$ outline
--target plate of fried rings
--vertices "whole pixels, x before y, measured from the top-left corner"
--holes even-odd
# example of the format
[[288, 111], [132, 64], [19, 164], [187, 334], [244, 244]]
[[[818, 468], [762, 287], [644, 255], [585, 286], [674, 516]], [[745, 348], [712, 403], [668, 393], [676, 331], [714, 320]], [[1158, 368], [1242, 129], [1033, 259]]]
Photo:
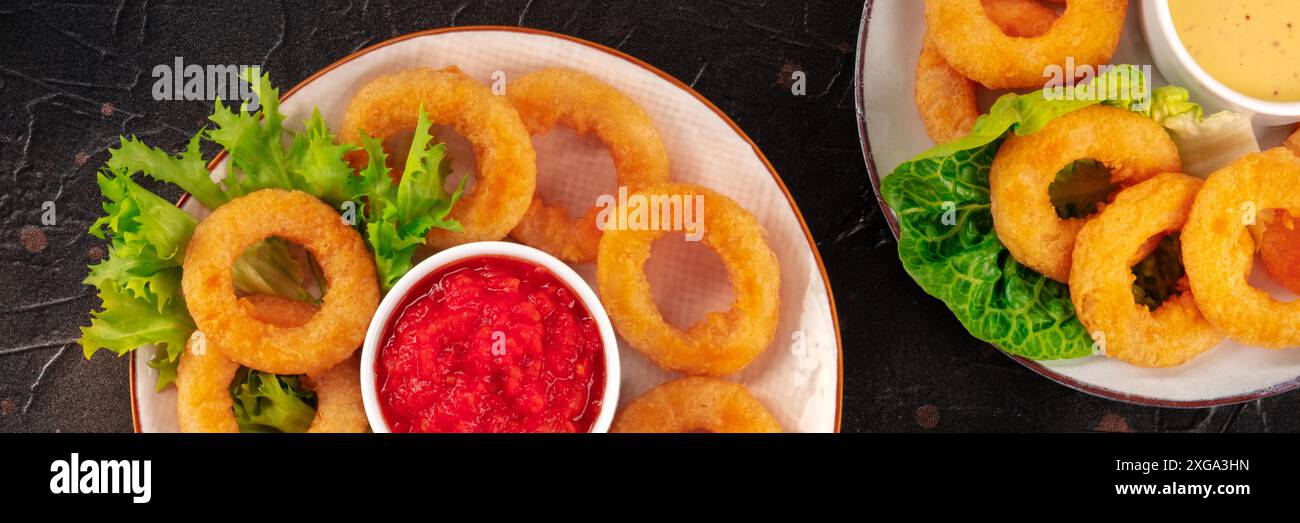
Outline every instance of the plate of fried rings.
[[[125, 136], [97, 175], [106, 211], [91, 233], [110, 242], [107, 258], [92, 267], [88, 281], [104, 300], [82, 332], [87, 356], [102, 348], [130, 356], [134, 422], [137, 432], [831, 432], [840, 428], [841, 347], [832, 294], [815, 244], [791, 196], [760, 150], [724, 113], [686, 85], [648, 64], [600, 45], [559, 34], [509, 27], [461, 27], [408, 34], [351, 54], [282, 93], [272, 71], [243, 71], [254, 97], [218, 106], [186, 150], [163, 150]], [[164, 201], [132, 180], [134, 176], [174, 183], [186, 192], [179, 202]], [[221, 146], [217, 157], [202, 158], [198, 146], [209, 141]]]
[[943, 302], [969, 334], [1053, 381], [1096, 396], [1144, 405], [1195, 408], [1256, 400], [1300, 387], [1297, 288], [1293, 187], [1300, 182], [1300, 134], [1293, 134], [1300, 117], [1300, 82], [1284, 69], [1227, 55], [1294, 64], [1281, 55], [1295, 45], [1293, 13], [1258, 13], [1260, 2], [1202, 2], [1198, 0], [925, 0], [877, 0], [866, 2], [858, 47], [857, 84], [859, 130], [870, 179], [898, 244], [900, 262], [922, 290]]

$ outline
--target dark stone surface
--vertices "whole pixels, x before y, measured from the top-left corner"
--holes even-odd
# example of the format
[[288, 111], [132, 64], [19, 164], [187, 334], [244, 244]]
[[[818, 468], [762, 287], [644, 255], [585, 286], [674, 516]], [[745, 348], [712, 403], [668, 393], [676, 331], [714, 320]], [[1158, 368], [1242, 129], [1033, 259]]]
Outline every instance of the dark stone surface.
[[[853, 104], [853, 56], [861, 4], [853, 1], [623, 1], [519, 0], [476, 2], [242, 2], [192, 2], [5, 2], [0, 10], [0, 258], [6, 267], [0, 279], [0, 431], [130, 431], [131, 425], [126, 360], [102, 352], [87, 362], [75, 340], [97, 300], [80, 282], [90, 261], [103, 254], [103, 243], [84, 233], [101, 211], [93, 176], [120, 134], [133, 133], [156, 145], [175, 151], [204, 124], [211, 105], [203, 102], [158, 102], [150, 96], [151, 68], [181, 55], [190, 64], [261, 64], [283, 85], [291, 85], [357, 49], [409, 32], [436, 27], [485, 24], [520, 25], [565, 33], [614, 47], [640, 58], [693, 86], [731, 116], [767, 154], [802, 208], [829, 270], [838, 302], [844, 347], [843, 430], [1051, 431], [1109, 429], [1158, 430], [1297, 430], [1295, 395], [1223, 409], [1180, 411], [1140, 408], [1090, 397], [1044, 380], [968, 336], [940, 303], [924, 295], [900, 269], [893, 242], [869, 189], [858, 143]], [[795, 69], [807, 73], [808, 95], [793, 97], [785, 81]], [[42, 202], [56, 203], [57, 224], [41, 225]], [[144, 182], [168, 199], [179, 196], [177, 188]]]

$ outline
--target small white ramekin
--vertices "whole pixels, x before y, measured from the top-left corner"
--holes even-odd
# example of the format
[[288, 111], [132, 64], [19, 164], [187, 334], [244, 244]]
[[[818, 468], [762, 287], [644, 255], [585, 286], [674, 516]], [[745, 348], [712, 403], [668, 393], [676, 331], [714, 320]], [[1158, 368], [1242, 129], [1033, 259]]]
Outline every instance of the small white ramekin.
[[381, 410], [376, 383], [375, 361], [390, 319], [412, 288], [430, 274], [450, 264], [466, 259], [487, 256], [518, 259], [544, 267], [570, 288], [580, 299], [597, 325], [603, 342], [605, 373], [604, 389], [600, 410], [591, 428], [592, 433], [608, 432], [618, 403], [620, 380], [620, 369], [618, 348], [612, 324], [595, 293], [579, 275], [563, 262], [540, 250], [520, 244], [505, 242], [474, 242], [453, 247], [439, 252], [419, 263], [400, 279], [382, 300], [369, 326], [362, 350], [360, 376], [363, 404], [372, 430], [377, 433], [389, 433], [390, 429]]
[[1141, 0], [1141, 20], [1143, 31], [1156, 66], [1169, 83], [1187, 88], [1195, 101], [1202, 104], [1210, 112], [1227, 109], [1249, 116], [1255, 124], [1263, 126], [1278, 126], [1300, 122], [1300, 102], [1271, 102], [1250, 97], [1233, 90], [1214, 78], [1194, 60], [1181, 41], [1173, 22], [1168, 0]]

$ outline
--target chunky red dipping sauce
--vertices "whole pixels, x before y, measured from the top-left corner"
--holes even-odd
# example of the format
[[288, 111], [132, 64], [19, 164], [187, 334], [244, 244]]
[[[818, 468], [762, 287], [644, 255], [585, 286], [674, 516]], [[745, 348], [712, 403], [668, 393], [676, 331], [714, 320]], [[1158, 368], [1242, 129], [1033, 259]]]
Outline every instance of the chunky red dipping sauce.
[[574, 292], [546, 269], [526, 261], [496, 257], [482, 257], [459, 261], [432, 273], [412, 288], [390, 320], [375, 366], [382, 412], [392, 432], [588, 432], [600, 410], [605, 376], [603, 345], [596, 323]]

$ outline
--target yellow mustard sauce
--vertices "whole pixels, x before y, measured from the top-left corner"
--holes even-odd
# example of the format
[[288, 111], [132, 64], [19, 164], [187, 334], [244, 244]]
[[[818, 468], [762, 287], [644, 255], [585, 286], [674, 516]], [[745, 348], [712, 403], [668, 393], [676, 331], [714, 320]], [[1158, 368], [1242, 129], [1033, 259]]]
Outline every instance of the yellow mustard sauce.
[[1300, 0], [1168, 0], [1175, 28], [1183, 44], [1198, 64], [1217, 80], [1240, 93], [1257, 99], [1278, 102], [1300, 101]]

